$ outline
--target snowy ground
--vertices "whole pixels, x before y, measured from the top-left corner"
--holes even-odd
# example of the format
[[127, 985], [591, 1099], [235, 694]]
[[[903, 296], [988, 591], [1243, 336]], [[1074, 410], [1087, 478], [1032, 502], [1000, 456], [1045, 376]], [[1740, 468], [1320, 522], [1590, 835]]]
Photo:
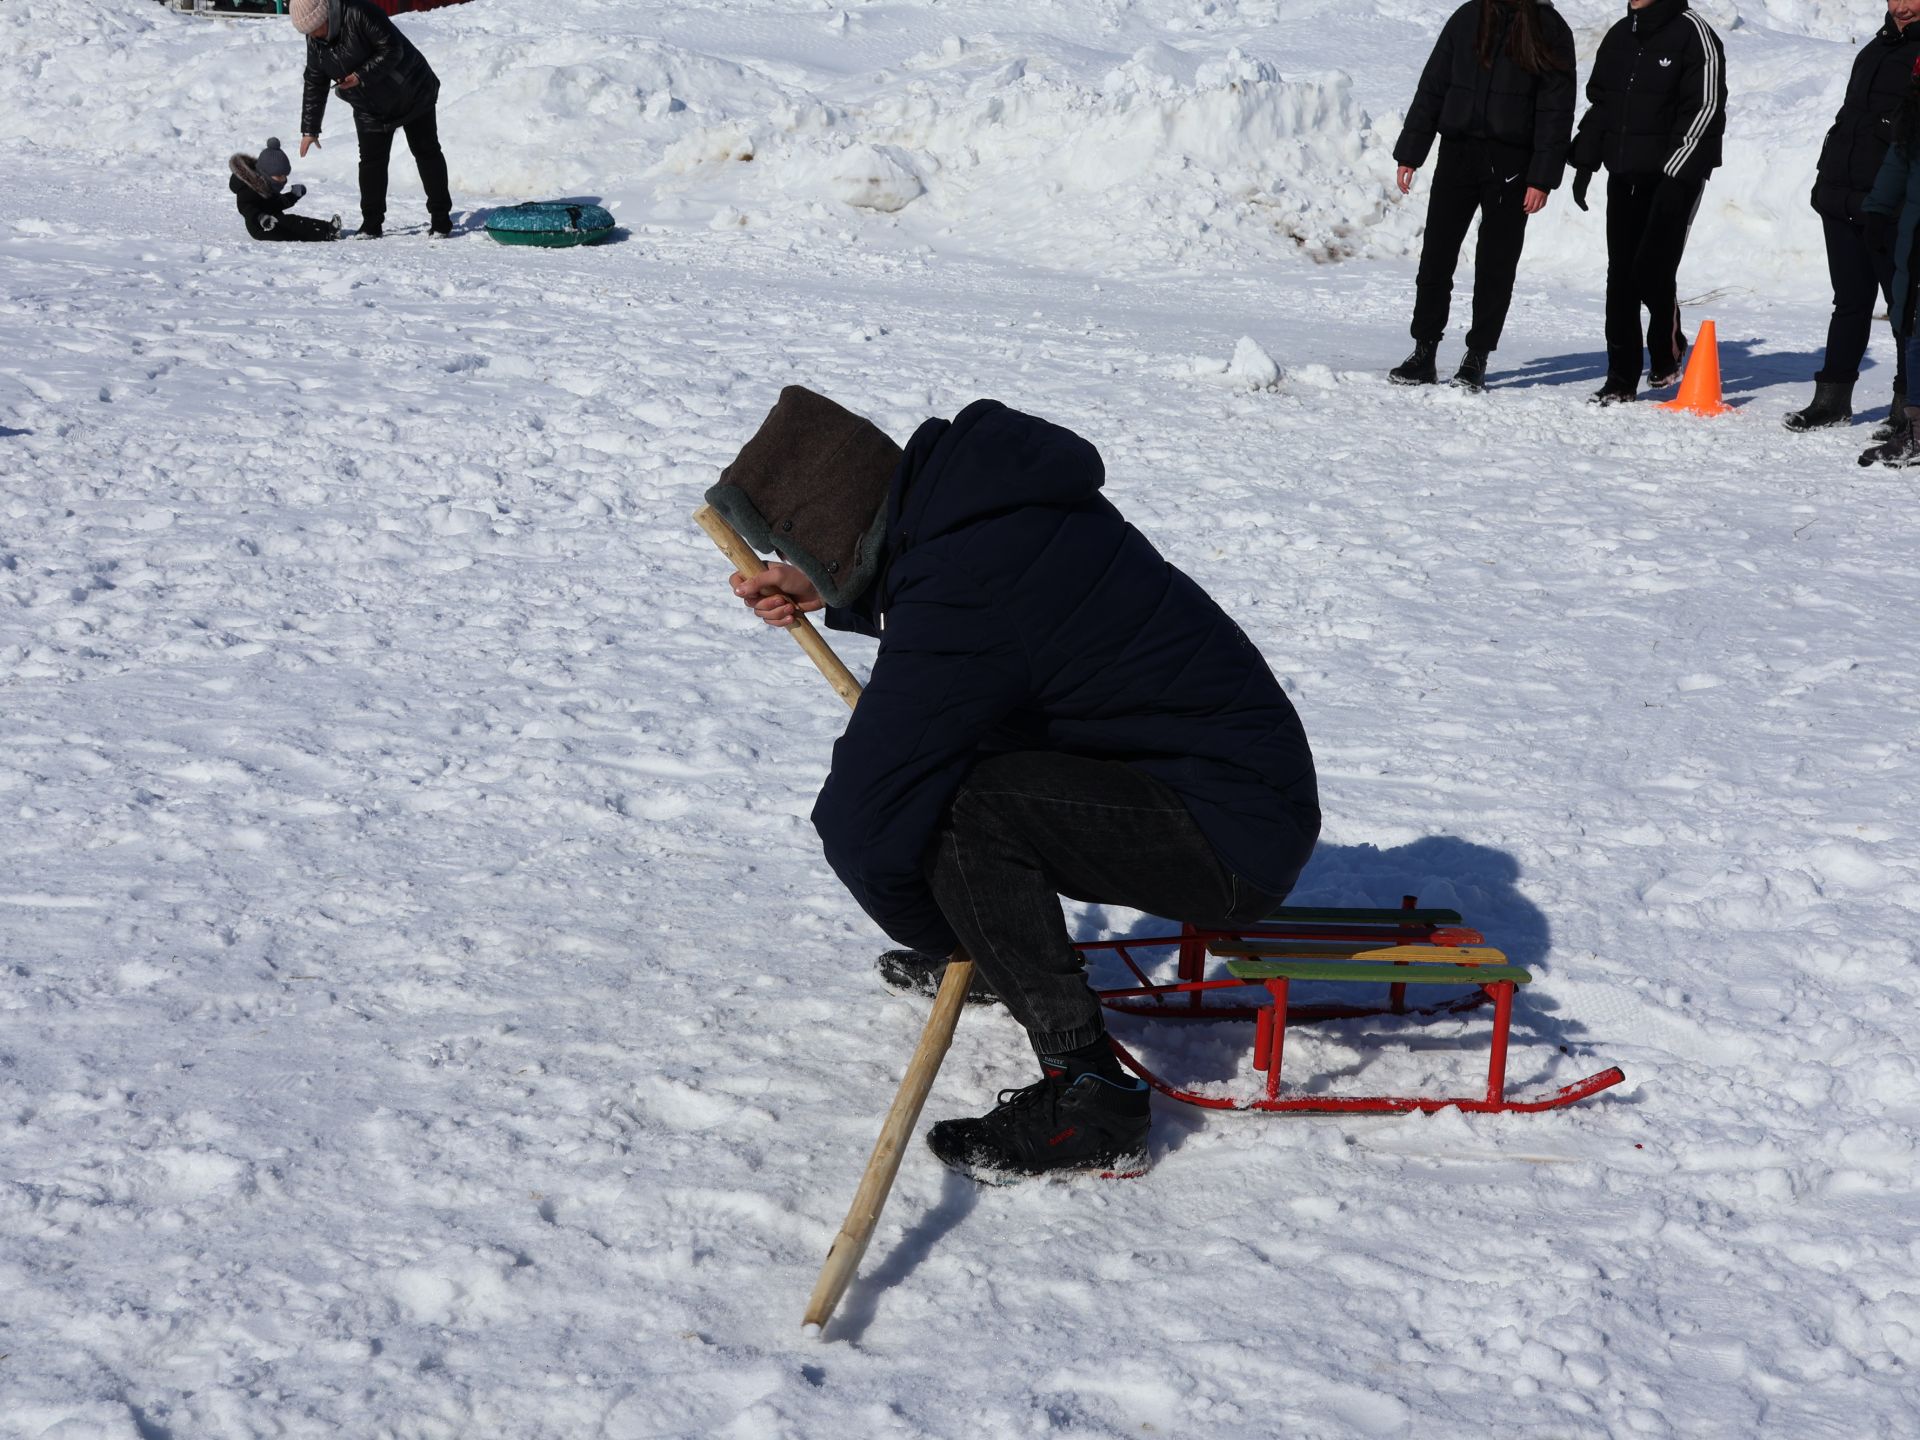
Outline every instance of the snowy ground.
[[[296, 43], [276, 28], [176, 19], [147, 0], [12, 0], [0, 18], [0, 1437], [1907, 1437], [1920, 1430], [1920, 524], [1909, 478], [1854, 467], [1856, 428], [1794, 438], [1778, 425], [1802, 401], [1823, 335], [1822, 271], [1803, 211], [1778, 195], [1777, 255], [1746, 265], [1740, 205], [1704, 213], [1682, 289], [1717, 321], [1737, 416], [1711, 423], [1579, 404], [1600, 373], [1596, 215], [1573, 221], [1562, 196], [1482, 399], [1382, 382], [1402, 353], [1419, 209], [1371, 211], [1385, 137], [1340, 130], [1401, 102], [1444, 6], [1075, 1], [1018, 21], [1022, 96], [964, 185], [971, 72], [927, 79], [926, 149], [870, 118], [960, 34], [956, 65], [1022, 13], [990, 4], [700, 7], [548, 0], [549, 32], [489, 70], [489, 47], [516, 25], [499, 0], [406, 21], [447, 79], [445, 122], [460, 201], [469, 211], [541, 191], [604, 194], [629, 232], [573, 254], [429, 243], [264, 250], [246, 242], [217, 173], [227, 151], [294, 128]], [[1617, 1062], [1629, 1083], [1565, 1113], [1278, 1119], [1157, 1110], [1149, 1180], [981, 1192], [910, 1156], [859, 1280], [825, 1342], [803, 1341], [800, 1311], [916, 1036], [922, 1012], [869, 977], [879, 938], [822, 865], [805, 817], [844, 711], [786, 638], [759, 631], [721, 583], [726, 567], [686, 521], [715, 472], [791, 380], [833, 393], [899, 435], [982, 394], [1068, 422], [1107, 457], [1110, 494], [1236, 613], [1287, 680], [1320, 758], [1328, 827], [1302, 903], [1453, 903], [1538, 980], [1515, 1019], [1514, 1080], [1542, 1089]], [[1704, 5], [1751, 74], [1800, 76], [1754, 97], [1760, 150], [1809, 175], [1848, 6]], [[1276, 229], [1271, 207], [1171, 151], [1097, 187], [1052, 159], [1078, 116], [1125, 152], [1153, 82], [1109, 83], [1150, 42], [1193, 59], [1166, 130], [1305, 196]], [[1331, 1093], [1468, 1082], [1484, 1063], [1484, 1025], [1300, 1032], [1289, 1075]], [[1026, 1075], [1022, 1039], [1003, 1015], [969, 1013], [928, 1109], [972, 1113]], [[1249, 1084], [1237, 1032], [1123, 1029], [1190, 1077]], [[351, 138], [299, 173], [353, 220]], [[849, 207], [842, 169], [920, 193], [895, 213]], [[1272, 391], [1220, 373], [1245, 335], [1285, 371]], [[687, 160], [736, 121], [757, 159]], [[1730, 165], [1725, 194], [1761, 193], [1765, 156]], [[556, 116], [586, 108], [590, 143], [573, 148]], [[1585, 45], [1612, 8], [1570, 5]], [[815, 95], [790, 132], [764, 118]]]

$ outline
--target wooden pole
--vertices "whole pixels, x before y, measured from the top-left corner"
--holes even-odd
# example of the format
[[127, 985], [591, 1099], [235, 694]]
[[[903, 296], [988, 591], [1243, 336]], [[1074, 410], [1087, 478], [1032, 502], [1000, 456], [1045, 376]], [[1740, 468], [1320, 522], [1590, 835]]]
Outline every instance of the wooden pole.
[[[857, 1270], [888, 1197], [906, 1147], [952, 1039], [971, 982], [973, 963], [963, 950], [956, 950], [948, 965], [932, 1011], [880, 1133], [852, 1203], [826, 1259], [807, 1306], [803, 1326], [817, 1330], [827, 1324]], [[790, 632], [851, 709], [857, 704], [863, 688], [806, 618], [798, 615]], [[693, 517], [743, 577], [761, 574], [768, 566], [712, 506], [702, 506]]]
[[[795, 621], [789, 632], [851, 709], [862, 695], [862, 686], [805, 616], [796, 612]], [[766, 570], [768, 565], [744, 540], [722, 515], [711, 507], [703, 505], [694, 514], [693, 519], [711, 538], [743, 577], [750, 578]]]

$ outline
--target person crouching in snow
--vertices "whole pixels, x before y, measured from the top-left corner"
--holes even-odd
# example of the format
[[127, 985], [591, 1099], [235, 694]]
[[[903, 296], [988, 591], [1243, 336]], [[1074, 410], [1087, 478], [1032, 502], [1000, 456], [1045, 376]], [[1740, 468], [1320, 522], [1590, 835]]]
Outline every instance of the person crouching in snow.
[[[1862, 206], [1874, 244], [1890, 247], [1894, 262], [1888, 312], [1906, 352], [1906, 371], [1911, 384], [1920, 355], [1920, 335], [1916, 334], [1917, 245], [1920, 241], [1920, 60], [1916, 60], [1905, 99], [1893, 121], [1892, 139], [1873, 186]], [[1868, 449], [1858, 457], [1862, 467], [1877, 463], [1903, 467], [1920, 463], [1920, 428], [1916, 424], [1917, 407], [1909, 403], [1891, 424], [1891, 434], [1885, 442]]]
[[939, 972], [960, 945], [1030, 1039], [1042, 1077], [1006, 1092], [988, 1115], [934, 1124], [928, 1143], [945, 1164], [979, 1180], [1057, 1173], [1135, 1174], [1145, 1167], [1150, 1092], [1118, 1065], [1080, 955], [1069, 942], [1059, 896], [1217, 927], [1243, 925], [1269, 916], [1294, 885], [1321, 828], [1314, 763], [1296, 711], [1251, 641], [1196, 582], [1168, 563], [1101, 493], [1104, 466], [1094, 446], [1069, 430], [987, 399], [920, 426], [903, 452], [875, 425], [801, 386], [790, 386], [705, 499], [759, 549], [783, 556], [759, 577], [734, 577], [734, 592], [772, 626], [825, 607], [827, 625], [879, 638], [868, 686], [839, 741], [812, 816], [830, 866], [877, 925]]
[[1450, 16], [1425, 67], [1394, 152], [1399, 193], [1407, 194], [1437, 135], [1441, 143], [1430, 195], [1411, 329], [1416, 349], [1388, 378], [1402, 385], [1435, 384], [1437, 350], [1448, 320], [1454, 270], [1469, 226], [1478, 210], [1472, 326], [1466, 336], [1466, 353], [1452, 381], [1471, 391], [1485, 390], [1487, 364], [1504, 327], [1529, 217], [1540, 212], [1563, 177], [1573, 126], [1576, 89], [1574, 40], [1569, 26], [1546, 0], [1470, 0]]
[[258, 157], [241, 154], [231, 155], [229, 185], [250, 236], [259, 241], [333, 241], [340, 236], [340, 218], [336, 214], [329, 222], [287, 213], [307, 193], [304, 184], [285, 188], [292, 166], [278, 139], [270, 138]]

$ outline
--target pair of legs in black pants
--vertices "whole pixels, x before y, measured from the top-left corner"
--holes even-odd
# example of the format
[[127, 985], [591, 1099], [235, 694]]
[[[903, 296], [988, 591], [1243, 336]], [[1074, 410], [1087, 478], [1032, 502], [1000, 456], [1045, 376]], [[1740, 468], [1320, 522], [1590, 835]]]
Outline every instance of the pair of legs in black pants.
[[[1850, 385], [1858, 381], [1860, 364], [1868, 346], [1876, 303], [1884, 295], [1890, 306], [1894, 258], [1890, 250], [1878, 249], [1868, 243], [1866, 224], [1823, 214], [1822, 218], [1834, 305], [1829, 327], [1824, 367], [1815, 377], [1816, 382]], [[1897, 394], [1906, 395], [1905, 344], [1895, 346], [1898, 357], [1894, 388]]]
[[949, 822], [931, 849], [926, 868], [937, 902], [971, 958], [1043, 1057], [1077, 1050], [1101, 1040], [1106, 1033], [1101, 1009], [1065, 927], [1059, 896], [1141, 910], [1157, 916], [1219, 928], [1263, 919], [1285, 898], [1257, 891], [1223, 865], [1178, 796], [1166, 785], [1125, 763], [1043, 752], [1019, 752], [988, 758], [975, 767], [952, 805]]
[[286, 213], [275, 216], [267, 216], [258, 222], [249, 221], [247, 227], [250, 235], [257, 240], [279, 242], [325, 242], [339, 238], [338, 228], [332, 222]]
[[[447, 164], [437, 133], [437, 111], [431, 104], [423, 113], [401, 126], [420, 175], [430, 219], [437, 228], [444, 228], [450, 219], [451, 207]], [[362, 125], [358, 128], [360, 192], [363, 225], [383, 226], [386, 213], [390, 159], [395, 130]]]
[[1607, 235], [1608, 253], [1605, 330], [1608, 356], [1608, 387], [1632, 392], [1637, 387], [1643, 365], [1641, 311], [1646, 311], [1644, 345], [1651, 375], [1662, 380], [1676, 372], [1682, 347], [1676, 275], [1705, 183], [1656, 175], [1610, 175], [1608, 187]]
[[1472, 327], [1465, 338], [1468, 350], [1490, 353], [1497, 348], [1510, 305], [1528, 217], [1524, 206], [1527, 154], [1473, 140], [1442, 138], [1432, 180], [1411, 332], [1415, 340], [1436, 343], [1443, 338], [1449, 314], [1454, 272], [1464, 240], [1477, 211], [1480, 219], [1476, 248]]

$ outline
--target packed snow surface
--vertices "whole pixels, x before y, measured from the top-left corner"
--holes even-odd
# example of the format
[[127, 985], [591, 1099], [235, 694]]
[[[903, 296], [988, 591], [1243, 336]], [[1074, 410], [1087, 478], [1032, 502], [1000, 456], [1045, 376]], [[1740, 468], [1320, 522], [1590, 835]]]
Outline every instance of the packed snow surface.
[[[759, 1437], [1901, 1437], [1919, 1434], [1920, 813], [1920, 512], [1911, 475], [1855, 468], [1865, 428], [1788, 435], [1825, 336], [1825, 267], [1806, 191], [1852, 52], [1884, 11], [1867, 0], [1702, 0], [1730, 53], [1729, 165], [1709, 186], [1681, 282], [1690, 320], [1717, 319], [1731, 418], [1582, 405], [1601, 375], [1602, 220], [1557, 197], [1535, 229], [1491, 394], [1395, 391], [1423, 206], [1388, 194], [1397, 117], [1448, 7], [1433, 0], [1059, 0], [1059, 4], [488, 0], [401, 20], [436, 65], [462, 235], [430, 245], [402, 145], [388, 240], [318, 248], [250, 245], [223, 185], [226, 154], [297, 133], [299, 41], [286, 24], [192, 20], [146, 0], [6, 0], [0, 26], [0, 1436], [71, 1439]], [[854, 1289], [822, 1339], [801, 1336], [800, 1313], [924, 1018], [871, 977], [881, 939], [825, 870], [806, 816], [845, 710], [787, 638], [751, 624], [688, 512], [787, 382], [832, 393], [899, 436], [984, 394], [1074, 426], [1103, 450], [1113, 499], [1245, 624], [1296, 698], [1320, 760], [1328, 829], [1297, 903], [1452, 905], [1536, 975], [1516, 1008], [1512, 1081], [1533, 1092], [1619, 1063], [1629, 1082], [1575, 1109], [1530, 1116], [1256, 1117], [1156, 1103], [1154, 1171], [1142, 1181], [973, 1189], [913, 1146]], [[1324, 1094], [1474, 1090], [1488, 1036], [1479, 1018], [1303, 1027], [1288, 1040], [1288, 1083]], [[1032, 1072], [1019, 1031], [988, 1010], [966, 1015], [928, 1115], [975, 1113]], [[473, 229], [493, 205], [564, 196], [607, 203], [625, 231], [594, 251], [508, 251]], [[1245, 1027], [1117, 1024], [1125, 1040], [1183, 1079], [1250, 1093]], [[351, 126], [335, 106], [302, 209], [357, 220]], [[1568, 0], [1584, 64], [1618, 7]], [[1892, 355], [1881, 333], [1856, 404], [1884, 408]], [[1072, 917], [1089, 938], [1153, 923], [1097, 908]]]

